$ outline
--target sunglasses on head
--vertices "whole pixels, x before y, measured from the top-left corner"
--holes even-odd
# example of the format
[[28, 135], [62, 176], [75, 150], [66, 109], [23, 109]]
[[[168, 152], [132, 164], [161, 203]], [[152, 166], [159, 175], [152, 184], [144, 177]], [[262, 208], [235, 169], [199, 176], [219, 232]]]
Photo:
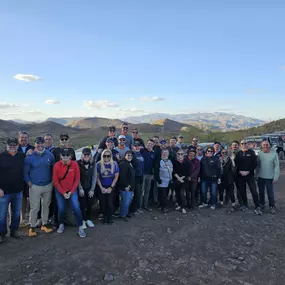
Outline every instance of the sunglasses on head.
[[103, 158], [110, 158], [112, 156], [108, 155], [103, 155]]

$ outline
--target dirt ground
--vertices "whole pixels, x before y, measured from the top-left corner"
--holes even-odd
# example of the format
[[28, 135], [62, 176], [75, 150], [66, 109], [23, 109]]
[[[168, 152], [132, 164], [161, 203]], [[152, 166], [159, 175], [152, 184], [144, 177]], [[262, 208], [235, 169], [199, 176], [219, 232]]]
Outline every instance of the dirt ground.
[[[117, 219], [113, 225], [101, 225], [98, 221], [95, 229], [89, 229], [87, 239], [80, 239], [76, 234], [76, 228], [67, 228], [63, 236], [55, 233], [49, 235], [41, 234], [36, 238], [27, 238], [17, 241], [9, 239], [7, 243], [0, 246], [0, 284], [12, 285], [23, 284], [27, 285], [64, 284], [122, 284], [126, 285], [155, 284], [220, 285], [225, 284], [264, 285], [285, 285], [285, 196], [284, 190], [285, 180], [283, 175], [276, 187], [278, 206], [278, 212], [276, 216], [266, 213], [261, 217], [254, 215], [252, 207], [248, 212], [244, 213], [238, 211], [230, 215], [225, 208], [213, 211], [209, 209], [195, 210], [184, 215], [174, 211], [164, 215], [157, 211], [138, 217], [133, 217], [129, 223]], [[104, 280], [113, 277], [113, 281]]]

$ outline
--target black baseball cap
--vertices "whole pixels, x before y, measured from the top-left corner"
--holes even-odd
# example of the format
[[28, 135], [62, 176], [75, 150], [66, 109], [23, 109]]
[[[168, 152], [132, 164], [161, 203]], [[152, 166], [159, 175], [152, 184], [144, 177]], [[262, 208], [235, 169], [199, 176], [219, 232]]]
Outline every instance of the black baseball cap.
[[137, 146], [141, 146], [141, 145], [139, 141], [134, 141], [134, 144], [132, 145]]
[[18, 145], [18, 139], [13, 137], [12, 138], [8, 138], [7, 142], [8, 146], [10, 144], [14, 144]]
[[166, 144], [168, 142], [164, 139], [161, 139], [160, 142], [160, 144]]
[[116, 131], [116, 127], [112, 125], [109, 126], [109, 131], [114, 131], [115, 132]]
[[221, 143], [217, 141], [215, 142], [214, 143], [214, 144], [218, 144], [221, 145]]
[[114, 144], [114, 139], [111, 137], [110, 137], [106, 139], [106, 142], [113, 142]]
[[91, 149], [89, 148], [83, 148], [82, 153], [82, 154], [86, 154], [90, 155], [91, 153]]
[[173, 139], [177, 140], [178, 139], [174, 136], [173, 136], [169, 139]]
[[190, 148], [190, 150], [189, 148], [187, 153], [189, 154], [190, 152], [194, 152], [196, 155], [196, 150], [194, 148]]
[[61, 133], [60, 136], [60, 140], [65, 139], [69, 139], [69, 135], [66, 133]]
[[43, 137], [37, 137], [34, 142], [36, 143], [34, 144], [44, 143], [45, 141]]
[[71, 156], [71, 150], [68, 148], [64, 148], [62, 149], [61, 150], [61, 155], [64, 156]]

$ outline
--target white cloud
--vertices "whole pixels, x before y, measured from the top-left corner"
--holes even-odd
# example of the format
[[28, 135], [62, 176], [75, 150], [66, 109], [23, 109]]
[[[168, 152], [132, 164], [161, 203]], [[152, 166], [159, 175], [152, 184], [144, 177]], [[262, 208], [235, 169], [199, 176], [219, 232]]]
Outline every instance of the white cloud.
[[123, 112], [138, 113], [147, 113], [145, 110], [133, 108], [128, 108], [130, 109], [117, 109], [115, 110], [119, 112]]
[[49, 99], [45, 101], [45, 104], [53, 105], [54, 104], [60, 104], [60, 101]]
[[17, 105], [12, 103], [0, 102], [0, 109], [15, 108], [19, 106]]
[[141, 97], [140, 100], [144, 102], [155, 101], [165, 101], [166, 99], [161, 97], [155, 96], [151, 97], [147, 96], [143, 96], [145, 97]]
[[40, 77], [34, 75], [24, 74], [18, 74], [13, 77], [17, 80], [29, 82], [33, 81], [37, 81], [41, 79]]
[[83, 104], [85, 107], [96, 108], [98, 109], [103, 108], [111, 108], [118, 107], [119, 105], [115, 103], [111, 102], [107, 100], [100, 100], [98, 101], [84, 101]]
[[130, 101], [134, 101], [139, 98], [131, 97], [130, 98], [126, 98], [125, 100]]

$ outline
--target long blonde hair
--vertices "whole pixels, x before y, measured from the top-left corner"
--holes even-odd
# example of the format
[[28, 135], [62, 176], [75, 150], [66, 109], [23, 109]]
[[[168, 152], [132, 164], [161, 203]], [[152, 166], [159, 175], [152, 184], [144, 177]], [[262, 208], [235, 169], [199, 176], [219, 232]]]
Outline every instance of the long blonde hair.
[[107, 153], [111, 154], [110, 155], [110, 161], [107, 163], [111, 165], [111, 173], [114, 173], [115, 167], [115, 162], [113, 160], [112, 154], [111, 150], [107, 149], [105, 149], [102, 153], [101, 155], [100, 166], [101, 173], [105, 172], [106, 169], [103, 156]]

